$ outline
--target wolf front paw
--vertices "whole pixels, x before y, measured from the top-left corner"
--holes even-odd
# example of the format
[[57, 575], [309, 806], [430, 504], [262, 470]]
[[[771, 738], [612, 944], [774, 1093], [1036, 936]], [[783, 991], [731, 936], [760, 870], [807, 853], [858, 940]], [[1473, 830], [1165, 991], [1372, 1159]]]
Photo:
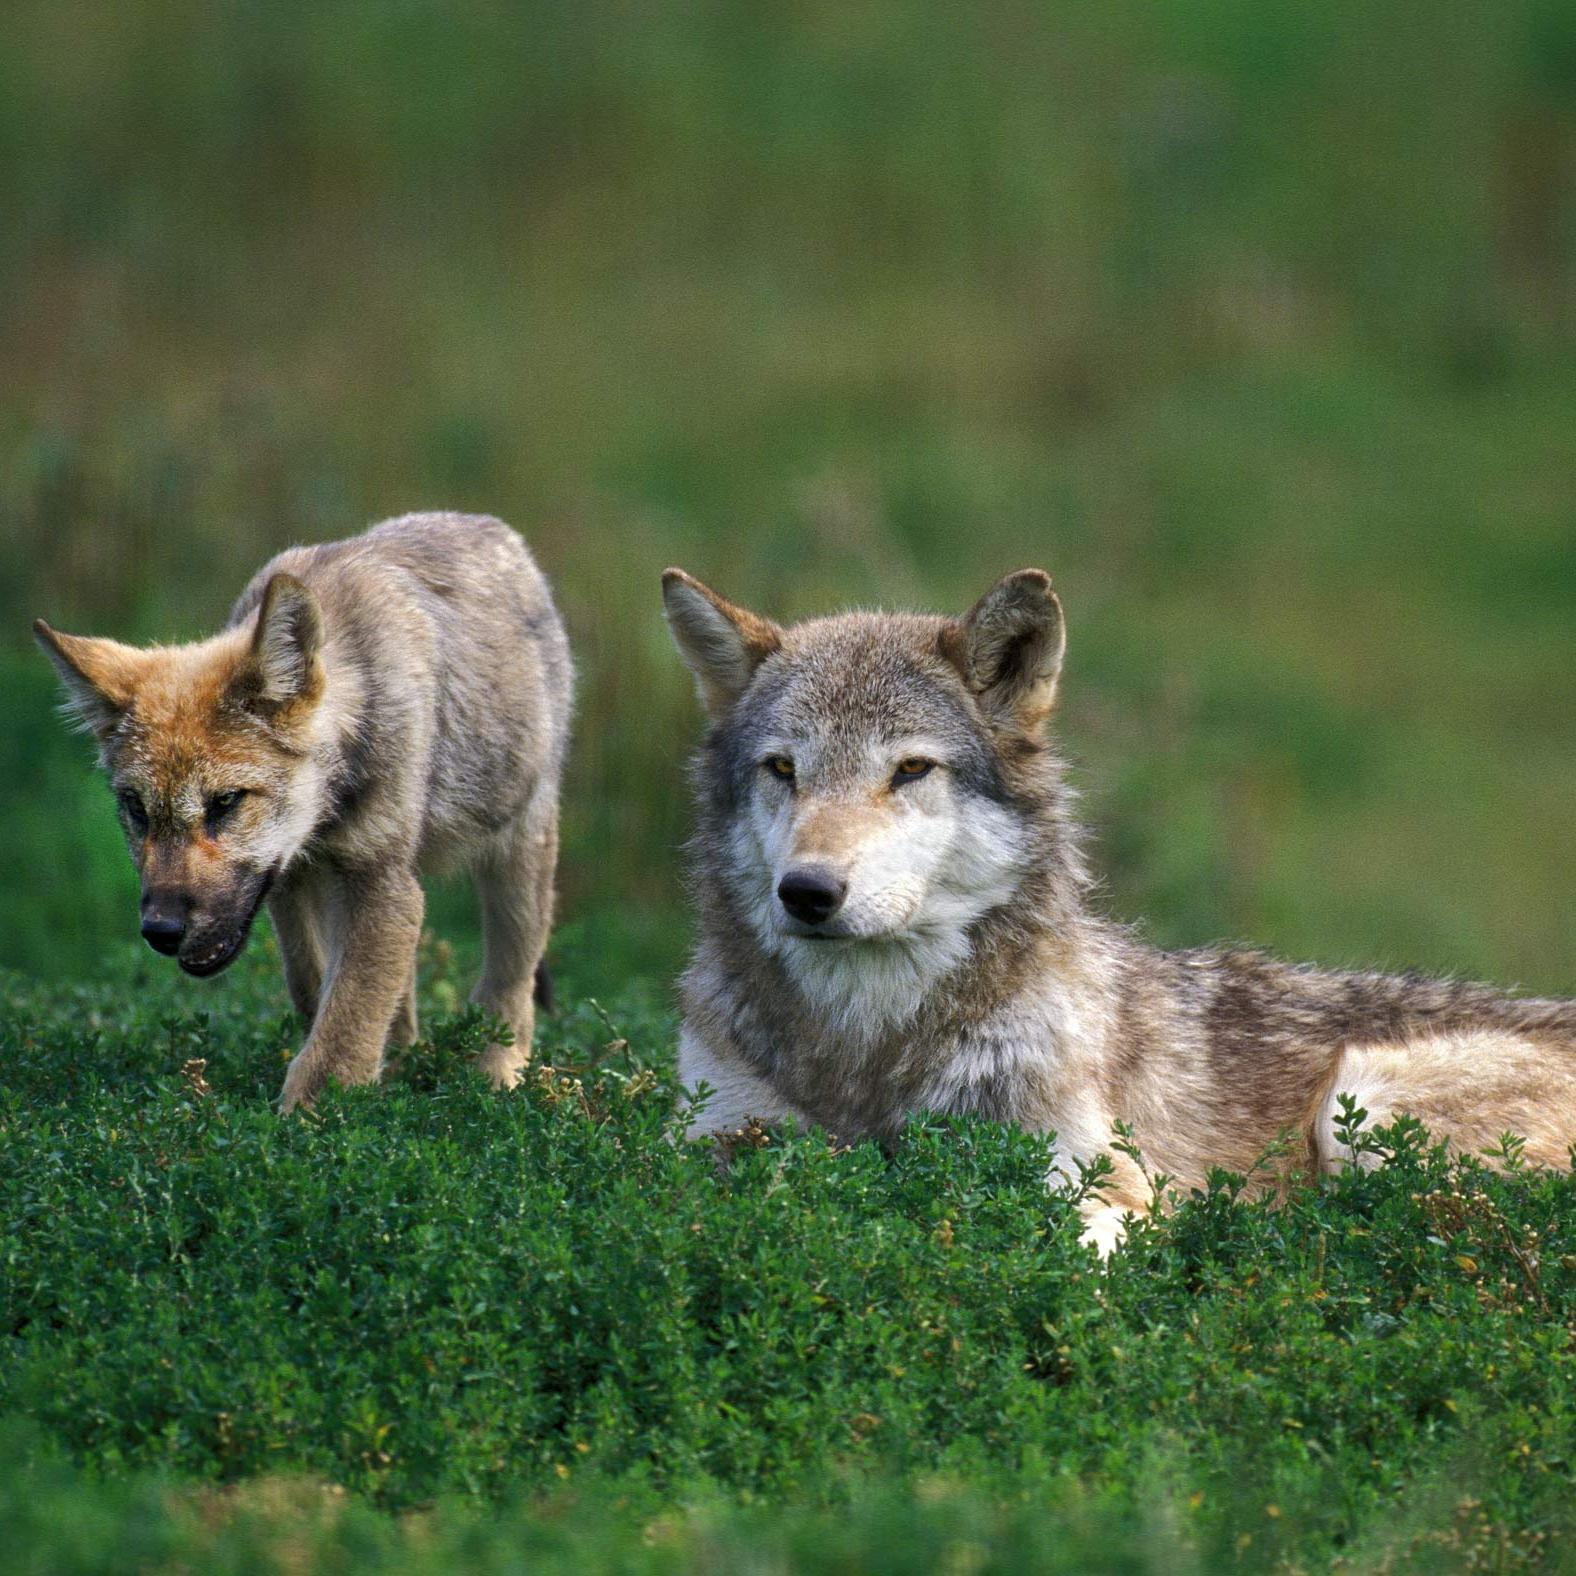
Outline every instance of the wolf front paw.
[[493, 1043], [477, 1056], [476, 1066], [493, 1088], [503, 1090], [517, 1088], [529, 1061], [529, 1053], [516, 1044]]
[[291, 1063], [287, 1071], [279, 1101], [280, 1114], [287, 1115], [297, 1110], [310, 1110], [325, 1081], [324, 1076], [309, 1064], [304, 1064], [298, 1055]]
[[1084, 1228], [1080, 1235], [1080, 1242], [1093, 1247], [1102, 1260], [1108, 1259], [1125, 1237], [1127, 1211], [1119, 1206], [1103, 1206], [1092, 1211], [1086, 1216]]

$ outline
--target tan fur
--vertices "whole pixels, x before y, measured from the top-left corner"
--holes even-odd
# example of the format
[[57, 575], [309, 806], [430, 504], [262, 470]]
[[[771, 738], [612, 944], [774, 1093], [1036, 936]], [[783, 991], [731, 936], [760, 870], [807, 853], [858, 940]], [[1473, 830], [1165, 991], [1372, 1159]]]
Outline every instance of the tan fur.
[[[1514, 998], [1483, 987], [1422, 979], [1298, 968], [1243, 950], [1160, 951], [1095, 912], [1063, 767], [1044, 737], [1066, 646], [1062, 613], [1043, 572], [1010, 574], [961, 619], [854, 613], [785, 629], [741, 610], [676, 570], [663, 577], [670, 626], [714, 722], [698, 762], [699, 826], [692, 853], [700, 937], [684, 985], [681, 1080], [715, 1091], [693, 1128], [709, 1132], [794, 1114], [847, 1137], [892, 1135], [914, 1111], [974, 1112], [1054, 1135], [1058, 1175], [1105, 1155], [1114, 1170], [1102, 1197], [1086, 1206], [1088, 1238], [1104, 1253], [1120, 1238], [1124, 1215], [1151, 1202], [1146, 1170], [1109, 1145], [1117, 1122], [1129, 1124], [1149, 1170], [1196, 1189], [1215, 1166], [1247, 1173], [1286, 1134], [1293, 1140], [1269, 1186], [1339, 1163], [1336, 1094], [1353, 1093], [1375, 1123], [1410, 1113], [1461, 1149], [1486, 1150], [1508, 1129], [1524, 1137], [1529, 1162], [1564, 1166], [1576, 1137], [1576, 1002]], [[830, 894], [825, 914], [796, 912], [807, 878]], [[897, 769], [914, 755], [934, 763], [915, 779]]]
[[1507, 1133], [1525, 1140], [1524, 1160], [1553, 1169], [1569, 1165], [1573, 1136], [1570, 1079], [1562, 1065], [1559, 1041], [1481, 1029], [1464, 1029], [1398, 1044], [1352, 1045], [1343, 1051], [1331, 1079], [1331, 1094], [1317, 1112], [1313, 1128], [1318, 1162], [1328, 1170], [1348, 1160], [1335, 1136], [1336, 1091], [1349, 1093], [1368, 1114], [1368, 1123], [1387, 1123], [1406, 1113], [1466, 1151], [1483, 1152], [1496, 1147]]
[[559, 785], [566, 747], [572, 676], [566, 639], [546, 585], [519, 537], [495, 519], [435, 514], [392, 519], [349, 541], [291, 549], [267, 564], [243, 592], [224, 631], [200, 643], [142, 650], [35, 626], [79, 720], [97, 737], [142, 881], [144, 932], [158, 946], [159, 925], [181, 928], [175, 956], [190, 973], [214, 973], [238, 955], [259, 904], [268, 903], [292, 1004], [312, 1027], [284, 1082], [283, 1108], [309, 1104], [326, 1082], [363, 1083], [378, 1078], [386, 1048], [416, 1039], [415, 956], [424, 910], [420, 871], [462, 865], [472, 870], [482, 904], [485, 961], [474, 997], [511, 1026], [514, 1043], [492, 1045], [480, 1062], [495, 1084], [513, 1084], [528, 1058], [534, 1023], [533, 990], [552, 917]]
[[862, 801], [837, 801], [815, 805], [796, 818], [792, 842], [793, 859], [841, 866], [877, 831], [884, 807], [877, 801], [866, 799]]

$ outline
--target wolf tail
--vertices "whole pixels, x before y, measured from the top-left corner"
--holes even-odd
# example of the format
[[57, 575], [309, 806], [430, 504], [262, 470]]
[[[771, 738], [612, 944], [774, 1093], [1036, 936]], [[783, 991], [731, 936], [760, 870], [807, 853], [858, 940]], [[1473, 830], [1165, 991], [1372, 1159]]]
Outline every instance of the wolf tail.
[[537, 1006], [545, 1013], [553, 1013], [555, 1006], [554, 981], [544, 958], [535, 967], [533, 996]]

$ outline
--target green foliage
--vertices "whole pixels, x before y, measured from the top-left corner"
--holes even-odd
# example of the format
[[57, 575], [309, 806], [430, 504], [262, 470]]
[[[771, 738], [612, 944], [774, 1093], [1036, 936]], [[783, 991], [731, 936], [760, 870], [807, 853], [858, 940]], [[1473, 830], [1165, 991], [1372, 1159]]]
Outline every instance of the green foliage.
[[138, 885], [105, 785], [91, 767], [95, 755], [91, 741], [73, 731], [59, 712], [59, 689], [51, 668], [33, 654], [0, 654], [0, 807], [9, 835], [0, 841], [0, 963], [40, 976], [87, 970], [102, 939], [135, 935]]
[[[889, 1152], [793, 1133], [742, 1143], [721, 1172], [709, 1147], [675, 1142], [670, 1017], [633, 997], [609, 1010], [573, 992], [519, 1092], [497, 1097], [466, 1065], [490, 1031], [474, 1013], [435, 1017], [433, 1034], [380, 1089], [331, 1092], [310, 1119], [281, 1121], [268, 1105], [296, 1036], [269, 960], [257, 946], [229, 977], [194, 988], [148, 962], [116, 964], [103, 983], [52, 989], [8, 975], [0, 1031], [0, 1413], [29, 1418], [5, 1492], [83, 1499], [76, 1554], [41, 1511], [27, 1526], [61, 1569], [101, 1569], [120, 1526], [146, 1542], [148, 1566], [289, 1535], [418, 1570], [463, 1544], [490, 1570], [518, 1535], [545, 1551], [673, 1568], [756, 1541], [794, 1569], [866, 1569], [856, 1551], [890, 1549], [889, 1570], [930, 1569], [954, 1543], [1001, 1569], [1144, 1569], [1381, 1555], [1526, 1554], [1562, 1547], [1576, 1417], [1576, 1198], [1570, 1178], [1451, 1163], [1406, 1124], [1377, 1138], [1389, 1165], [1294, 1191], [1279, 1209], [1247, 1199], [1245, 1178], [1222, 1174], [1168, 1217], [1142, 1222], [1106, 1271], [1079, 1244], [1071, 1200], [1044, 1190], [1045, 1144], [986, 1122], [917, 1122]], [[426, 1004], [452, 999], [446, 956], [429, 950]], [[374, 1511], [421, 1510], [417, 1523], [382, 1520]]]

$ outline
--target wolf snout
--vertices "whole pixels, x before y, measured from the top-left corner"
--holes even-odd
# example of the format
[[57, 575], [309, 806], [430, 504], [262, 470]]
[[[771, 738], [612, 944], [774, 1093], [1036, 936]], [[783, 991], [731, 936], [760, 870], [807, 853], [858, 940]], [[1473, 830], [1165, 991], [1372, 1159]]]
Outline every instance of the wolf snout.
[[160, 896], [143, 898], [141, 912], [141, 934], [150, 946], [162, 955], [171, 956], [178, 951], [186, 934], [189, 905], [184, 899]]
[[847, 882], [824, 867], [805, 866], [791, 869], [785, 873], [778, 884], [777, 895], [784, 908], [792, 918], [808, 925], [819, 925], [830, 919], [842, 905], [847, 893]]

